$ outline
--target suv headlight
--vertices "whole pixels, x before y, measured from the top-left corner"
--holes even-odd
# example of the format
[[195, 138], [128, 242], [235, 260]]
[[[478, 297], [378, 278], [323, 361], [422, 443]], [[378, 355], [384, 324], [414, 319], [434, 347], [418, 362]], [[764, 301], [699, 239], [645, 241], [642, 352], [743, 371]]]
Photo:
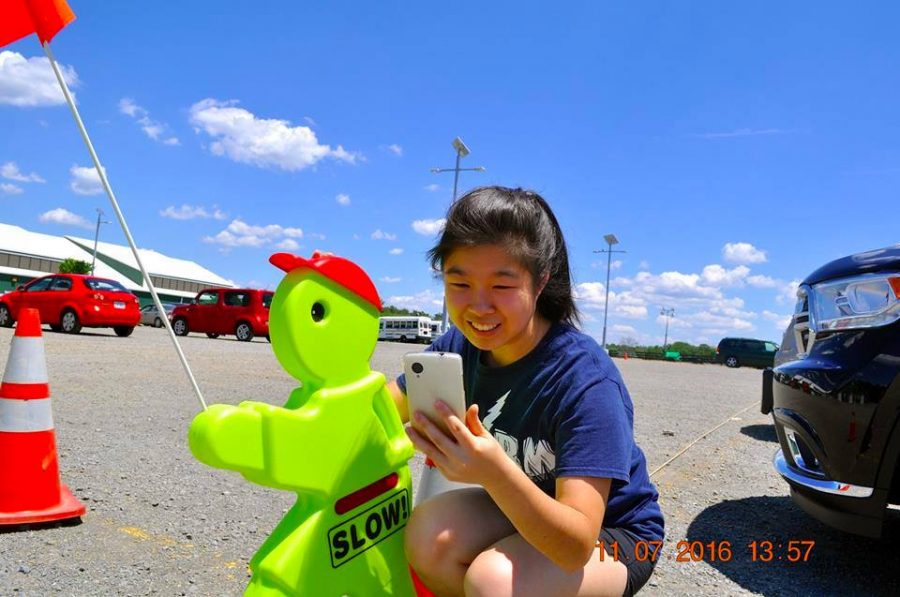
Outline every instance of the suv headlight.
[[837, 281], [823, 282], [812, 287], [813, 308], [815, 329], [820, 332], [836, 330], [879, 327], [891, 324], [900, 319], [900, 275], [888, 275], [870, 274]]

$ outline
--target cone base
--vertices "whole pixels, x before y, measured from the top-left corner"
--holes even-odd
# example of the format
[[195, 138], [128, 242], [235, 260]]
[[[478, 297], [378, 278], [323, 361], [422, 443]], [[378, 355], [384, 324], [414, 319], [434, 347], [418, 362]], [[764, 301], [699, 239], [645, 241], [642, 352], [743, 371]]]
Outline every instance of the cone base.
[[0, 526], [7, 525], [37, 523], [61, 520], [83, 516], [86, 512], [86, 507], [78, 501], [66, 486], [61, 483], [59, 502], [51, 507], [39, 510], [28, 510], [17, 512], [0, 512]]

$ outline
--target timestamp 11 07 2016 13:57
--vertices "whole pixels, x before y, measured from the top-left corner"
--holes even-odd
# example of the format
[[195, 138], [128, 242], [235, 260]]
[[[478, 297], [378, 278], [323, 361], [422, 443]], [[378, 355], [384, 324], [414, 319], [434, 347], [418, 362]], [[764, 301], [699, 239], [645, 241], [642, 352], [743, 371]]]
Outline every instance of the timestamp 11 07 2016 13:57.
[[[775, 540], [764, 539], [750, 541], [744, 546], [746, 554], [752, 562], [765, 563], [783, 561], [793, 563], [809, 561], [815, 544], [815, 540], [805, 539]], [[702, 541], [698, 540], [681, 540], [676, 543], [674, 556], [666, 554], [676, 562], [727, 562], [733, 559], [735, 551], [731, 541], [725, 540]], [[662, 554], [663, 541], [642, 541], [636, 541], [632, 553], [625, 553], [626, 547], [616, 542], [598, 541], [596, 546], [600, 547], [599, 556], [602, 562], [608, 557], [616, 561], [623, 559], [630, 559], [655, 562]]]

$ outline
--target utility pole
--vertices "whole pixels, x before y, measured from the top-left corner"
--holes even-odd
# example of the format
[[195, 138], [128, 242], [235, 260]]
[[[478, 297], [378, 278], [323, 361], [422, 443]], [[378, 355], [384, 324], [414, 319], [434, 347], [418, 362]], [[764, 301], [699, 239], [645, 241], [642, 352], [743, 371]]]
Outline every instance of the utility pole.
[[100, 224], [109, 224], [110, 222], [101, 219], [103, 214], [103, 212], [100, 208], [96, 208], [97, 214], [97, 220], [95, 234], [95, 240], [93, 250], [93, 254], [91, 266], [91, 275], [95, 275], [94, 274], [95, 265], [97, 252]]
[[[459, 172], [464, 171], [473, 171], [484, 172], [485, 168], [480, 166], [469, 168], [460, 168], [460, 160], [470, 154], [469, 149], [459, 137], [456, 137], [452, 143], [452, 145], [456, 151], [456, 160], [454, 168], [431, 168], [431, 172], [434, 174], [445, 172], [454, 172], [454, 180], [451, 204], [456, 202], [457, 195]], [[448, 316], [445, 297], [443, 301], [442, 314], [442, 326], [441, 333], [447, 332], [449, 325]]]
[[668, 328], [669, 324], [669, 319], [674, 316], [675, 312], [674, 308], [666, 308], [662, 307], [660, 313], [660, 314], [666, 318], [666, 323], [664, 340], [663, 349], [664, 353], [666, 351], [667, 343]]
[[602, 347], [606, 350], [607, 326], [608, 304], [611, 258], [612, 253], [627, 253], [623, 250], [613, 250], [612, 247], [620, 242], [614, 234], [608, 234], [603, 237], [608, 245], [608, 249], [596, 250], [593, 253], [607, 253], [608, 257], [606, 282], [605, 291], [604, 314], [604, 319], [602, 339]]

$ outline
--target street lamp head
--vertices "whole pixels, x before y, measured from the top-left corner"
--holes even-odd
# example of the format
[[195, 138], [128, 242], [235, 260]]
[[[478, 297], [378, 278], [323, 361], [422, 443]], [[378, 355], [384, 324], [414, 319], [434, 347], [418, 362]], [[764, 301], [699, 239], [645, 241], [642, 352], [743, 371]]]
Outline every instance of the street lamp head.
[[453, 147], [455, 148], [458, 153], [460, 157], [465, 157], [471, 152], [468, 148], [460, 138], [456, 137], [452, 143]]
[[487, 168], [480, 166], [473, 169], [476, 171], [483, 172], [487, 170], [485, 169]]
[[442, 170], [443, 169], [436, 167], [434, 167], [430, 169], [431, 173], [440, 173]]
[[604, 240], [608, 243], [607, 244], [611, 246], [619, 243], [619, 241], [615, 235], [613, 234], [608, 234], [604, 236]]

